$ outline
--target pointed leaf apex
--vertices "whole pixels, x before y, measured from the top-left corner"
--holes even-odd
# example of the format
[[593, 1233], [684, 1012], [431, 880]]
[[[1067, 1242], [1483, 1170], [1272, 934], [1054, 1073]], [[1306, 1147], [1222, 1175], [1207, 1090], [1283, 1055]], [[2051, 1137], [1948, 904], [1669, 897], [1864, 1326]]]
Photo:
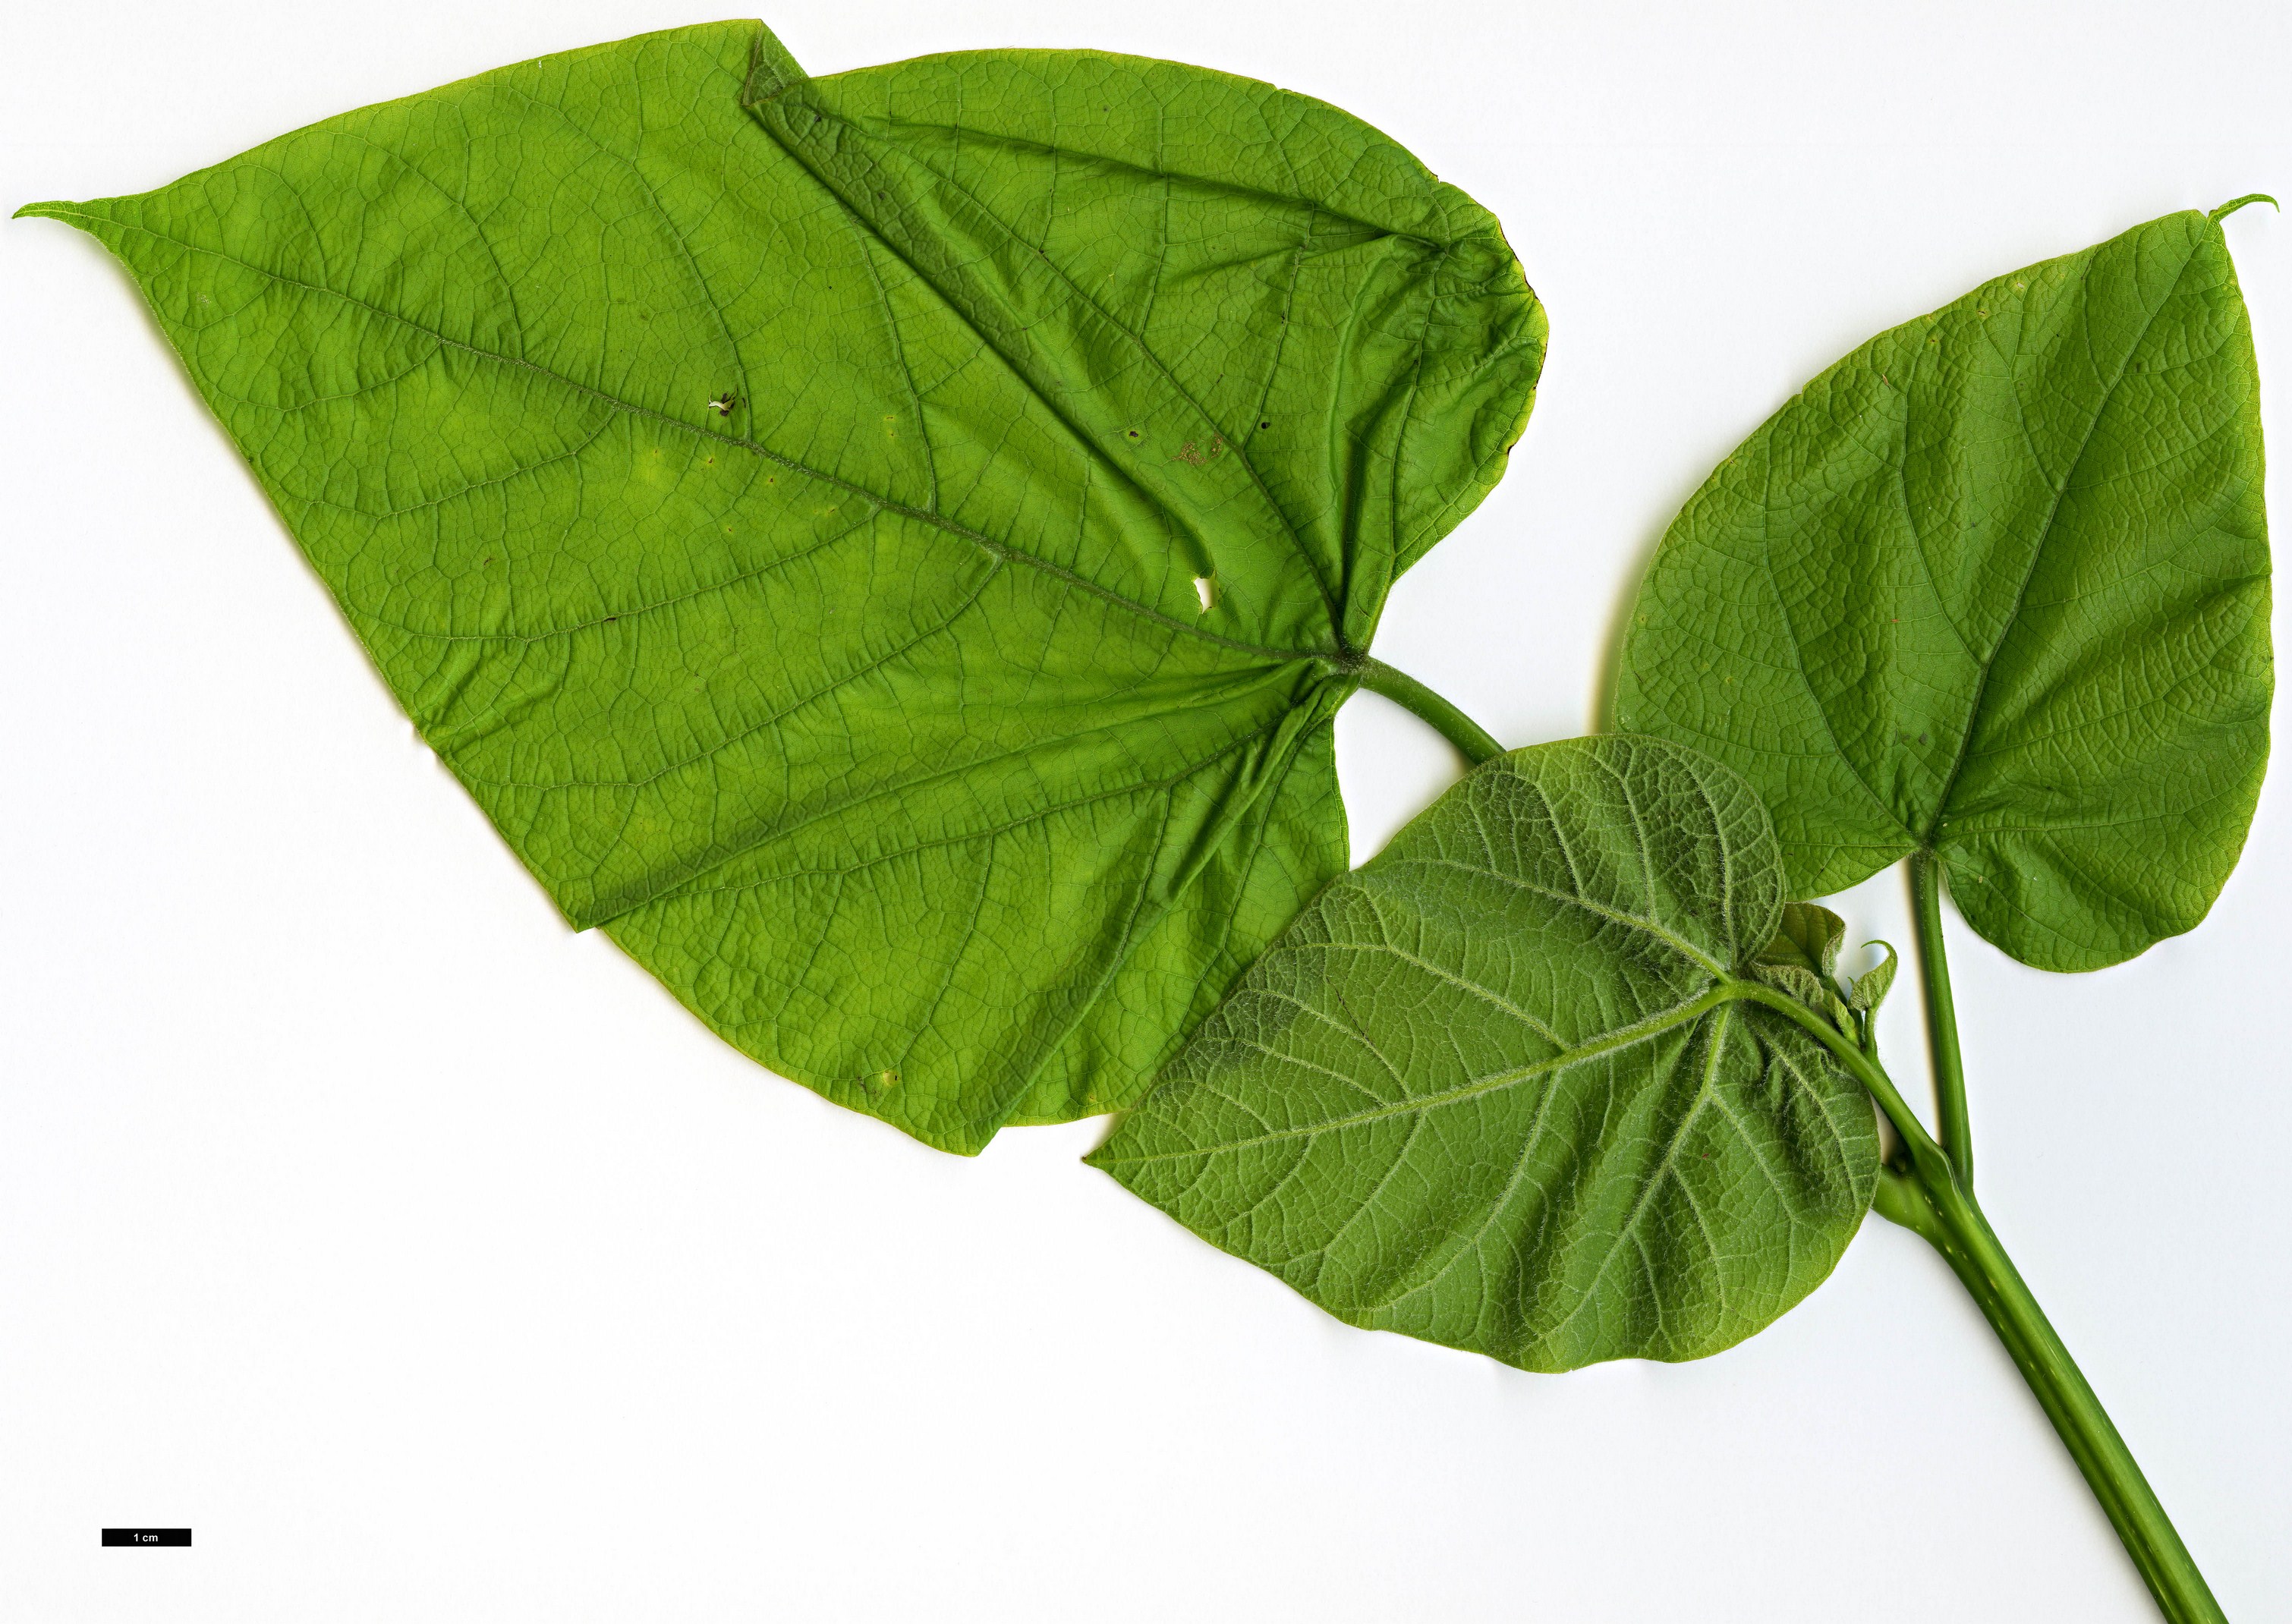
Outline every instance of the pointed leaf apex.
[[[1003, 1124], [1063, 1120], [1128, 1103], [1231, 980], [1346, 863], [1327, 651], [1366, 644], [1390, 582], [1492, 486], [1541, 364], [1542, 309], [1517, 276], [1462, 292], [1432, 240], [1480, 260], [1502, 249], [1497, 222], [1372, 128], [1326, 104], [1210, 70], [1091, 53], [964, 53], [813, 78], [761, 23], [738, 19], [569, 53], [311, 125], [151, 193], [34, 208], [102, 235], [419, 728], [577, 927], [600, 925], [711, 1027], [785, 1077], [951, 1151], [975, 1152]], [[1217, 292], [1234, 245], [1296, 240], [1344, 219], [1345, 275], [1442, 311], [1412, 344], [1300, 348], [1287, 327], [1340, 332], [1357, 289], [1310, 281], [1280, 310]], [[1150, 255], [1110, 222], [1159, 218], [1176, 183], [1194, 212]], [[1344, 437], [1305, 432], [1346, 400], [1412, 403]], [[905, 356], [971, 358], [920, 394]], [[1338, 519], [1323, 499], [1373, 479], [1386, 496]], [[1158, 542], [1165, 533], [1199, 543], [1199, 588]], [[649, 169], [594, 161], [641, 128]], [[1116, 321], [1160, 291], [1168, 333]], [[989, 204], [1038, 198], [1023, 238]], [[551, 650], [541, 687], [519, 678], [537, 639]], [[1279, 369], [1278, 411], [1240, 382]], [[1072, 184], [1072, 147], [1096, 154], [1090, 186]], [[529, 335], [516, 312], [547, 307], [550, 340]], [[961, 177], [940, 167], [942, 140], [961, 142]], [[399, 180], [451, 173], [453, 194]]]
[[2243, 196], [2219, 206], [2207, 215], [2208, 223], [2216, 224], [2249, 204], [2262, 201], [2281, 211], [2276, 198], [2267, 194], [2255, 193]]

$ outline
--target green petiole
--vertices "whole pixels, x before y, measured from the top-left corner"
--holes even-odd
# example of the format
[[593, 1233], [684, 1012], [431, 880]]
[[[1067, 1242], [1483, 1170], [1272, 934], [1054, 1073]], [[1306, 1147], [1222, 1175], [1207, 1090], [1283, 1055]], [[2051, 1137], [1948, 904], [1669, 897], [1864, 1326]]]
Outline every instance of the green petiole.
[[1920, 849], [1909, 859], [1915, 917], [1916, 941], [1937, 1108], [1937, 1135], [1960, 1184], [1970, 1192], [1973, 1183], [1970, 1130], [1954, 1006], [1942, 932], [1939, 860], [1931, 850]]
[[[1955, 1013], [1941, 932], [1938, 863], [1923, 849], [1909, 859], [1917, 949], [1941, 1134], [1931, 1135], [1877, 1060], [1867, 1014], [1851, 1037], [1801, 1000], [1749, 980], [1730, 980], [1722, 992], [1780, 1011], [1818, 1038], [1863, 1085], [1901, 1140], [1899, 1165], [1881, 1167], [1874, 1206], [1881, 1216], [1923, 1236], [1957, 1274], [2003, 1344], [2088, 1483], [2170, 1624], [2226, 1624], [2225, 1616], [2127, 1447], [1998, 1240], [1973, 1195], [1971, 1143]], [[1501, 753], [1501, 747], [1452, 704], [1403, 673], [1372, 659], [1359, 668], [1361, 685], [1399, 702], [1431, 724], [1475, 764]]]
[[1461, 710], [1418, 681], [1381, 661], [1364, 656], [1352, 669], [1360, 687], [1397, 702], [1429, 723], [1475, 765], [1503, 753], [1503, 747]]
[[1814, 1034], [1868, 1089], [1902, 1141], [1902, 1165], [1881, 1168], [1876, 1208], [1882, 1216], [1924, 1236], [1952, 1268], [1998, 1336], [2093, 1490], [2166, 1618], [2175, 1624], [2226, 1624], [2225, 1616], [2125, 1442], [1955, 1170], [1951, 1155], [1930, 1135], [1882, 1067], [1817, 1012], [1781, 993], [1750, 982], [1735, 982], [1736, 996], [1776, 1009]]

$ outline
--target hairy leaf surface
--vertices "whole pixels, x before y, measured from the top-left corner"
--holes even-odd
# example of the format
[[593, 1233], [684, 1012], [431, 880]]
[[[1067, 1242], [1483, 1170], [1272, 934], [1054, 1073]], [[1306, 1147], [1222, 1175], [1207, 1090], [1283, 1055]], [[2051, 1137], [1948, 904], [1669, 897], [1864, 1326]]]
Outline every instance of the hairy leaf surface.
[[1747, 775], [1772, 812], [1796, 896], [1837, 892], [1922, 846], [1941, 855], [1958, 908], [1982, 935], [2025, 963], [2058, 971], [2098, 968], [2200, 921], [2239, 856], [2264, 770], [2272, 673], [2256, 374], [2248, 322], [2216, 214], [2161, 218], [2093, 248], [1999, 278], [1940, 311], [1876, 337], [1813, 381], [1726, 460], [1665, 536], [1629, 625], [1617, 708], [1619, 726], [1699, 745]]
[[1002, 1123], [1069, 1118], [1126, 1099], [1346, 855], [1329, 731], [1392, 581], [1486, 493], [1524, 420], [1544, 351], [1543, 315], [1492, 218], [1371, 128], [1309, 98], [1193, 68], [1081, 52], [945, 56], [810, 81], [760, 24], [727, 22], [549, 58], [322, 123], [145, 196], [33, 208], [93, 232], [128, 265], [187, 367], [416, 723], [575, 925], [601, 925], [732, 1043], [788, 1075], [948, 1149], [976, 1150]]
[[1210, 1240], [1270, 1270], [1336, 1315], [1552, 1371], [1627, 1355], [1680, 1361], [1715, 1353], [1764, 1327], [1826, 1277], [1855, 1231], [1874, 1192], [1878, 1146], [1871, 1102], [1825, 1049], [1782, 1014], [1739, 998], [1745, 975], [1780, 924], [1783, 872], [1766, 813], [1744, 780], [1699, 753], [1653, 739], [1610, 736], [1529, 747], [1485, 764], [1404, 829], [1383, 853], [1317, 898], [1197, 1033], [1162, 1083], [1091, 1160]]
[[1885, 957], [1878, 965], [1852, 980], [1851, 986], [1850, 1008], [1856, 1013], [1873, 1014], [1881, 1006], [1893, 982], [1899, 967], [1899, 957], [1890, 943], [1875, 941], [1866, 945], [1884, 948]]
[[1820, 904], [1794, 901], [1783, 905], [1776, 935], [1752, 960], [1750, 974], [1852, 1030], [1852, 1024], [1849, 1005], [1840, 995], [1834, 972], [1844, 931], [1844, 920]]
[[1755, 963], [1799, 967], [1828, 980], [1834, 974], [1844, 934], [1844, 920], [1829, 909], [1814, 903], [1793, 901], [1783, 904], [1776, 936], [1759, 951]]

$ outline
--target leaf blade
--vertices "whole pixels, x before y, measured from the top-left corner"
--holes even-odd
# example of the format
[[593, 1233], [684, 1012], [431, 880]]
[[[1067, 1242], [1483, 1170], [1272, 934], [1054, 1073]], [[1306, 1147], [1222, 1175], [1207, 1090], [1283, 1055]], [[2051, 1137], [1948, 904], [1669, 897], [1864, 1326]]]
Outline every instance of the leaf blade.
[[1853, 979], [1851, 987], [1850, 1007], [1854, 1013], [1875, 1014], [1889, 992], [1899, 970], [1899, 956], [1889, 942], [1875, 941], [1865, 945], [1884, 948], [1886, 956], [1880, 963]]
[[1528, 1369], [1559, 1369], [1613, 1357], [1698, 1358], [1752, 1333], [1820, 1282], [1855, 1228], [1875, 1183], [1876, 1142], [1869, 1103], [1821, 1048], [1786, 1018], [1739, 1000], [1731, 972], [1774, 935], [1781, 875], [1762, 809], [1739, 778], [1661, 740], [1609, 737], [1516, 751], [1476, 771], [1363, 868], [1317, 897], [1193, 1038], [1164, 1080], [1090, 1160], [1215, 1244], [1262, 1264], [1340, 1319], [1479, 1351]]
[[2248, 323], [2217, 221], [2190, 213], [2151, 222], [2095, 247], [1995, 279], [1937, 312], [1878, 336], [1819, 377], [1730, 457], [1667, 533], [1626, 634], [1618, 723], [1709, 748], [1751, 777], [1773, 809], [1797, 894], [1840, 890], [1924, 844], [1941, 853], [1968, 922], [2006, 951], [2043, 968], [2094, 969], [2197, 924], [2235, 862], [2264, 771], [2272, 673], [2256, 387]]
[[[1174, 278], [1217, 272], [1221, 242], [1300, 248], [1328, 198], [1269, 196], [1219, 174], [1161, 178], [981, 127], [958, 175], [935, 170], [945, 131], [859, 128], [884, 85], [908, 98], [1061, 76], [1182, 133], [1249, 112], [1263, 126], [1241, 157], [1260, 167], [1286, 161], [1273, 117], [1311, 118], [1310, 138], [1453, 219], [1456, 245], [1503, 241], [1491, 219], [1358, 120], [1226, 75], [1078, 53], [943, 59], [811, 82], [758, 24], [677, 30], [529, 63], [313, 126], [145, 197], [40, 208], [96, 233], [129, 265], [179, 353], [416, 724], [576, 925], [601, 925], [706, 1022], [767, 1064], [947, 1149], [976, 1151], [1004, 1121], [1061, 1119], [1126, 1099], [1302, 900], [1345, 865], [1328, 723], [1349, 689], [1347, 627], [1371, 626], [1403, 544], [1429, 545], [1438, 521], [1401, 533], [1313, 508], [1314, 494], [1381, 479], [1395, 499], [1456, 517], [1494, 477], [1533, 395], [1543, 318], [1506, 250], [1485, 279], [1493, 327], [1420, 345], [1417, 366], [1463, 368], [1504, 423], [1400, 424], [1464, 451], [1457, 467], [1406, 468], [1391, 424], [1366, 424], [1317, 472], [1298, 443], [1258, 458], [1306, 495], [1277, 512], [1232, 424], [1188, 416], [1182, 375], [1220, 349], [1258, 362], [1298, 408], [1376, 387], [1394, 355], [1284, 347], [1265, 305], [1163, 297], [1201, 354], [1170, 358], [1171, 327], [1133, 343], [1074, 303], [1088, 256], [1126, 239], [1077, 225], [1186, 188], [1207, 234], [1164, 246]], [[741, 105], [759, 73], [904, 181], [908, 226], [856, 209]], [[1331, 287], [1386, 279], [1414, 314], [1450, 297], [1408, 241], [1365, 229], [1330, 245]], [[1028, 203], [1050, 186], [1069, 201], [1031, 247], [989, 204]], [[1006, 287], [961, 263], [972, 247], [1007, 262]], [[1237, 252], [1226, 290], [1263, 275], [1263, 253]], [[960, 300], [915, 265], [971, 276]], [[1334, 552], [1297, 545], [1311, 521]]]

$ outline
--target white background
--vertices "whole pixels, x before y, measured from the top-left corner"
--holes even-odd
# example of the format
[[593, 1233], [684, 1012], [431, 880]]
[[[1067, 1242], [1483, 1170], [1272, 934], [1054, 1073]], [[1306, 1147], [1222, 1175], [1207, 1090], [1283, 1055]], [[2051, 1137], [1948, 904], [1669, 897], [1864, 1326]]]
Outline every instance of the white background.
[[[402, 719], [116, 271], [90, 238], [36, 220], [0, 227], [0, 1617], [16, 1621], [1240, 1620], [2149, 1620], [2150, 1605], [2100, 1514], [1979, 1317], [1924, 1244], [1874, 1218], [1827, 1287], [1762, 1337], [1707, 1362], [1532, 1378], [1457, 1352], [1345, 1329], [1077, 1163], [1103, 1125], [1009, 1131], [975, 1162], [943, 1156], [761, 1071], [710, 1036], [600, 935], [574, 936]], [[1614, 616], [1665, 522], [1715, 462], [1808, 376], [1862, 339], [1999, 273], [2171, 211], [2292, 184], [2292, 6], [2255, 4], [1798, 5], [807, 0], [767, 19], [814, 72], [958, 47], [1085, 45], [1184, 59], [1307, 90], [1382, 126], [1498, 214], [1549, 309], [1554, 338], [1539, 406], [1503, 488], [1396, 591], [1377, 649], [1517, 744], [1584, 732], [1596, 720]], [[2279, 776], [2239, 871], [2203, 929], [2102, 974], [2048, 978], [1954, 937], [1983, 1196], [2235, 1619], [2292, 1617], [2292, 1223], [2280, 1197], [2292, 1106], [2284, 1028], [2292, 788]], [[143, 190], [303, 123], [529, 56], [708, 17], [666, 0], [14, 4], [0, 61], [0, 204]], [[1360, 856], [1432, 796], [1456, 764], [1413, 718], [1362, 696], [1338, 724]], [[2292, 225], [2262, 206], [2231, 222], [2272, 407], [2292, 397]], [[1842, 903], [1857, 934], [1909, 941], [1899, 878], [1882, 876]], [[100, 1550], [99, 1527], [192, 1524], [190, 1551]], [[1921, 1075], [1915, 994], [1901, 992], [1882, 1027], [1898, 1073]]]

